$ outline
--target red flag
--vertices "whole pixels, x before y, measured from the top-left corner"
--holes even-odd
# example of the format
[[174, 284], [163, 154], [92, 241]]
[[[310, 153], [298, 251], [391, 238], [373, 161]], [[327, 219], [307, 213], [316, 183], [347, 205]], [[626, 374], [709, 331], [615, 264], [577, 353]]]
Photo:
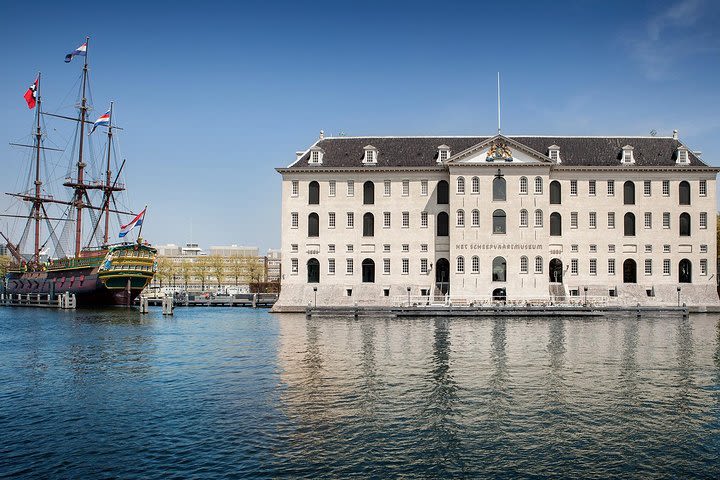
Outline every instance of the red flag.
[[39, 79], [36, 79], [30, 86], [24, 95], [26, 101], [29, 109], [33, 109], [35, 107], [36, 103], [37, 91]]

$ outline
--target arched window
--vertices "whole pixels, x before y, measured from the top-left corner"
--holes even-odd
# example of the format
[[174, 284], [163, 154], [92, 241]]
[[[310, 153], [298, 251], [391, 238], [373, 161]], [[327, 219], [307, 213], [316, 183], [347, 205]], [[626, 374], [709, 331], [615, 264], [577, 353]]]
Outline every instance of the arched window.
[[363, 186], [363, 204], [370, 205], [374, 204], [374, 183], [371, 181], [366, 181]]
[[679, 220], [679, 232], [680, 236], [691, 236], [691, 216], [687, 213], [681, 213]]
[[535, 259], [535, 273], [542, 273], [543, 271], [543, 258], [540, 256], [536, 256]]
[[364, 214], [363, 219], [363, 236], [370, 237], [374, 236], [374, 215], [369, 212]]
[[492, 281], [502, 282], [506, 281], [506, 261], [504, 257], [494, 257], [492, 265]]
[[550, 216], [550, 236], [562, 236], [562, 225], [561, 214], [557, 212], [553, 212]]
[[535, 211], [535, 221], [534, 226], [539, 228], [543, 226], [543, 214], [542, 210], [538, 209], [536, 210]]
[[690, 260], [686, 259], [682, 259], [679, 263], [679, 283], [692, 283], [692, 265]]
[[477, 256], [473, 256], [472, 259], [471, 263], [472, 273], [479, 273], [479, 257]]
[[449, 204], [449, 186], [447, 181], [442, 180], [437, 183], [437, 204], [442, 205]]
[[542, 178], [538, 176], [538, 177], [535, 178], [535, 188], [534, 193], [537, 195], [541, 195], [543, 192], [543, 183]]
[[313, 181], [309, 183], [309, 187], [308, 198], [309, 204], [319, 204], [320, 193], [320, 189], [318, 181]]
[[462, 256], [458, 256], [457, 259], [457, 273], [464, 273], [465, 271], [465, 264], [464, 257]]
[[528, 257], [525, 256], [521, 256], [520, 261], [520, 273], [528, 273]]
[[529, 218], [527, 210], [523, 209], [520, 212], [520, 224], [519, 222], [520, 227], [528, 227]]
[[445, 212], [440, 212], [437, 216], [437, 236], [447, 237], [449, 234], [449, 215]]
[[623, 188], [624, 196], [624, 205], [635, 205], [635, 186], [634, 182], [630, 181], [626, 181]]
[[465, 194], [465, 181], [464, 177], [458, 177], [457, 180], [457, 194]]
[[308, 237], [319, 237], [319, 218], [318, 214], [313, 212], [313, 213], [309, 214], [308, 219]]
[[456, 218], [457, 223], [457, 227], [464, 227], [465, 225], [465, 219], [464, 210], [458, 210], [456, 216], [457, 214], [457, 220]]
[[502, 210], [498, 209], [493, 212], [493, 234], [506, 234], [506, 213]]
[[635, 217], [633, 213], [627, 212], [624, 217], [624, 236], [635, 236]]
[[679, 205], [690, 205], [691, 203], [690, 190], [690, 186], [689, 182], [685, 181], [681, 181], [679, 184]]
[[307, 263], [307, 283], [319, 283], [320, 275], [320, 265], [318, 260], [314, 258], [310, 258]]
[[476, 194], [478, 194], [480, 189], [480, 181], [478, 177], [473, 177], [471, 183], [471, 193]]
[[495, 177], [493, 181], [493, 201], [506, 201], [506, 180], [502, 177]]
[[362, 261], [362, 283], [375, 283], [375, 264], [373, 260], [368, 258]]
[[555, 180], [550, 183], [550, 204], [561, 204], [561, 183]]
[[520, 177], [519, 184], [519, 193], [522, 194], [527, 194], [528, 192], [528, 180], [527, 178], [523, 176], [524, 177]]
[[473, 211], [472, 209], [471, 220], [472, 224], [470, 224], [474, 227], [478, 227], [480, 223], [480, 213], [478, 209], [474, 209]]

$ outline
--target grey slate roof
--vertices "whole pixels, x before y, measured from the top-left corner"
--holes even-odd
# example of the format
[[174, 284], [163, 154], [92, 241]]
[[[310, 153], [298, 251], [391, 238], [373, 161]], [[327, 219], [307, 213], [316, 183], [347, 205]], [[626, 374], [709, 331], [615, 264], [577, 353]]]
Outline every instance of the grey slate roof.
[[[437, 165], [438, 146], [445, 144], [451, 148], [451, 154], [454, 155], [492, 137], [333, 137], [320, 140], [317, 144], [324, 152], [322, 165], [308, 165], [309, 152], [289, 167], [290, 169], [309, 168], [328, 168], [367, 167], [362, 164], [365, 146], [372, 145], [378, 149], [377, 167], [431, 167]], [[677, 149], [683, 143], [670, 137], [564, 137], [506, 136], [546, 156], [551, 145], [560, 146], [561, 166], [621, 166], [622, 146], [631, 145], [634, 149], [635, 167], [675, 166]], [[689, 151], [690, 166], [702, 167], [707, 165]]]

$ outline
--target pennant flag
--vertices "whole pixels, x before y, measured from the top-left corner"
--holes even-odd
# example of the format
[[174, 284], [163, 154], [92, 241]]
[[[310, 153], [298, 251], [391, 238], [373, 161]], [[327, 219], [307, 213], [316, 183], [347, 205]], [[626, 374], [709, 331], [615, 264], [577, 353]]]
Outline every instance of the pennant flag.
[[94, 123], [94, 125], [92, 129], [88, 134], [89, 135], [93, 133], [98, 126], [109, 126], [110, 122], [110, 110], [108, 110], [108, 111], [97, 119]]
[[39, 80], [37, 77], [36, 79], [30, 86], [23, 96], [26, 101], [29, 109], [33, 109], [36, 106], [37, 92]]
[[65, 56], [65, 63], [69, 63], [73, 58], [75, 56], [86, 56], [87, 44], [88, 43], [83, 43], [82, 45], [77, 48], [73, 51], [69, 53]]
[[134, 227], [142, 225], [144, 216], [146, 211], [146, 208], [136, 216], [132, 221], [125, 225], [121, 226], [121, 230], [118, 237], [122, 238], [125, 237]]

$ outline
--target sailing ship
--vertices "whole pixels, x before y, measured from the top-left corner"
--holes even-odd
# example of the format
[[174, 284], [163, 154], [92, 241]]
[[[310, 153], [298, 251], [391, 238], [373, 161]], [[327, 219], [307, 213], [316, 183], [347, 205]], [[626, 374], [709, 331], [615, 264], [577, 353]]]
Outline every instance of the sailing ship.
[[[157, 269], [156, 257], [157, 251], [141, 237], [142, 223], [146, 209], [139, 214], [120, 209], [114, 195], [126, 189], [118, 180], [125, 164], [124, 160], [113, 176], [111, 157], [113, 150], [113, 127], [118, 128], [112, 124], [113, 103], [108, 112], [95, 122], [88, 121], [88, 48], [90, 37], [85, 43], [66, 56], [67, 63], [75, 56], [84, 56], [81, 86], [81, 93], [77, 118], [43, 112], [40, 91], [40, 74], [25, 96], [28, 106], [36, 109], [32, 144], [11, 144], [33, 149], [34, 181], [25, 192], [8, 194], [29, 205], [29, 214], [21, 217], [26, 219], [24, 232], [19, 243], [12, 243], [5, 233], [0, 233], [13, 260], [4, 279], [5, 294], [35, 294], [55, 296], [68, 292], [75, 295], [78, 306], [130, 305], [151, 281]], [[60, 200], [44, 191], [41, 173], [41, 154], [48, 150], [59, 150], [43, 145], [42, 119], [44, 115], [77, 122], [77, 162], [74, 155], [71, 174], [62, 184], [70, 193], [68, 200]], [[101, 160], [104, 164], [104, 179], [92, 179], [88, 173], [88, 156], [85, 151], [85, 130], [90, 126], [107, 126], [107, 155]], [[110, 214], [133, 216], [132, 220], [121, 227], [120, 235], [124, 242], [110, 243]], [[66, 254], [56, 233], [60, 224], [64, 233], [68, 233], [72, 250]], [[32, 226], [34, 246], [31, 254], [22, 251]], [[41, 251], [51, 239], [55, 245], [55, 256], [46, 256]], [[63, 213], [55, 217], [48, 216], [48, 203], [63, 208]], [[126, 241], [127, 234], [135, 226], [140, 226], [136, 241]], [[48, 239], [41, 244], [42, 223], [46, 225]], [[91, 196], [99, 197], [102, 192], [100, 204], [93, 204]], [[84, 222], [88, 215], [90, 223]], [[19, 215], [2, 215], [14, 217]]]

